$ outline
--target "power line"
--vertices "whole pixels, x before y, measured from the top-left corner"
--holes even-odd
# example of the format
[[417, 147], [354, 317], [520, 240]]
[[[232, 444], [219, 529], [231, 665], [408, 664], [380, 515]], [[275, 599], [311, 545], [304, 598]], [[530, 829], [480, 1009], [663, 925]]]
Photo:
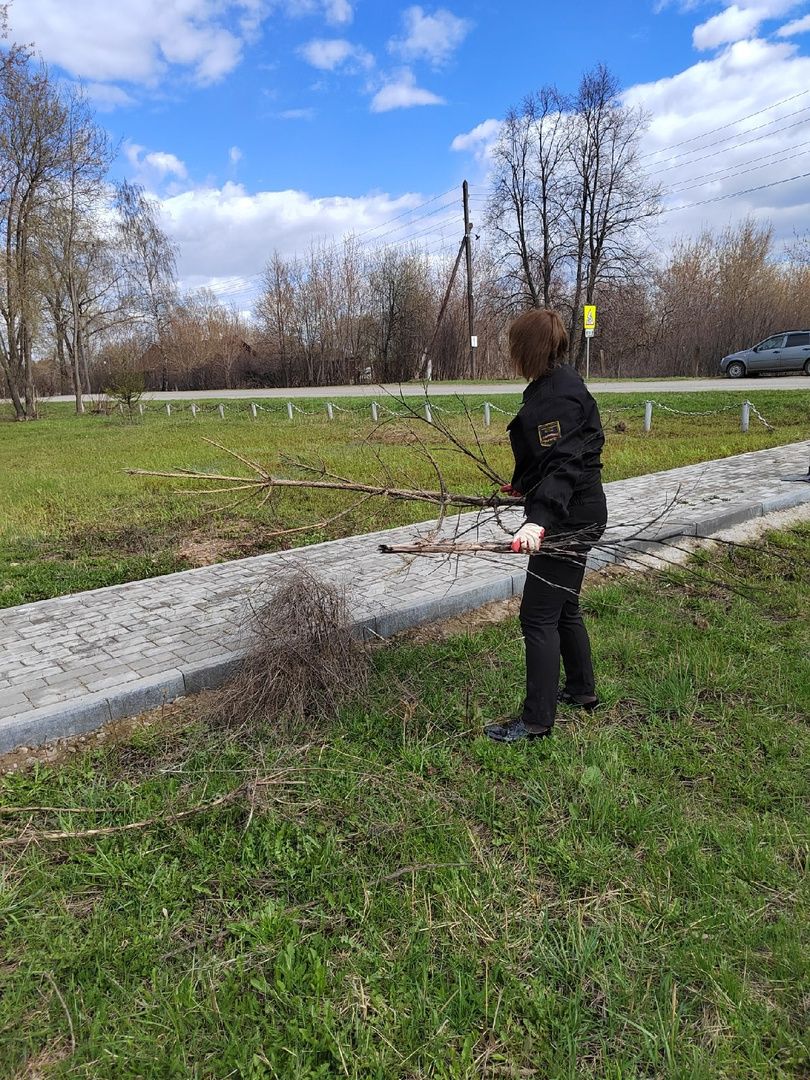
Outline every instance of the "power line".
[[[449, 203], [435, 208], [435, 209], [408, 221], [388, 231], [377, 237], [372, 237], [370, 240], [362, 241], [359, 246], [366, 247], [373, 244], [375, 245], [386, 237], [402, 230], [402, 229], [409, 228], [422, 222], [435, 215], [448, 211], [453, 204]], [[349, 237], [353, 234], [347, 234]]]
[[412, 207], [393, 217], [354, 235], [357, 239], [375, 230], [400, 219], [414, 212], [415, 211], [433, 203], [451, 193], [455, 191], [454, 187], [444, 192], [431, 198], [416, 206]]
[[[685, 167], [724, 153], [730, 153], [735, 150], [800, 126], [806, 121], [802, 120], [751, 139], [742, 139], [733, 145], [717, 149], [716, 143], [712, 153], [698, 157], [688, 157], [701, 152], [706, 147], [697, 147], [654, 164], [656, 172], [663, 172]], [[727, 129], [797, 98], [805, 96], [810, 90], [806, 90], [790, 96], [729, 123], [702, 133], [689, 139], [641, 156], [638, 160], [643, 161], [664, 151], [702, 139], [719, 131]], [[810, 105], [775, 118], [746, 132], [735, 134], [746, 135], [771, 127], [790, 117], [810, 112]], [[494, 191], [470, 193], [472, 198], [488, 199]], [[733, 135], [719, 141], [726, 143]], [[667, 161], [675, 163], [663, 168]], [[687, 156], [690, 160], [679, 160]]]
[[408, 243], [421, 238], [425, 236], [429, 236], [439, 230], [450, 227], [452, 225], [459, 225], [457, 213], [454, 213], [441, 220], [432, 224], [427, 228], [417, 232], [407, 237], [400, 241], [394, 241], [394, 243]]
[[647, 157], [651, 157], [671, 149], [675, 149], [679, 147], [728, 129], [748, 120], [810, 93], [810, 88], [789, 96], [763, 108], [720, 126], [709, 130], [685, 140], [665, 146], [642, 156], [641, 160]]
[[[718, 175], [729, 171], [733, 172], [755, 162], [759, 162], [762, 165], [766, 165], [778, 163], [774, 158], [764, 161], [760, 155], [754, 157], [734, 164], [733, 170], [730, 166], [723, 166], [710, 172], [676, 181], [677, 184], [685, 183], [689, 183], [702, 180], [710, 180], [719, 176]], [[780, 155], [792, 150], [797, 150], [810, 144], [810, 140], [801, 143], [786, 147], [781, 150], [777, 150], [775, 154]]]
[[[741, 147], [753, 144], [780, 134], [786, 131], [805, 124], [810, 120], [809, 115], [804, 118], [776, 130], [759, 135], [752, 139], [745, 139], [728, 147], [722, 147], [700, 157], [693, 158], [689, 161], [677, 162], [660, 169], [656, 163], [647, 169], [653, 169], [658, 173], [665, 172], [691, 165], [718, 155], [731, 152]], [[777, 122], [790, 116], [810, 112], [810, 106], [783, 117], [778, 118]], [[761, 130], [759, 128], [755, 128], [751, 131]], [[760, 127], [772, 126], [768, 124]]]
[[810, 177], [810, 171], [758, 186], [700, 201], [676, 207], [665, 208], [657, 213], [661, 215], [693, 208], [714, 203], [779, 186], [793, 181]]
[[[450, 215], [419, 231], [386, 244], [377, 242], [405, 228], [426, 220], [438, 214], [447, 212], [449, 205], [443, 205], [377, 237], [371, 238], [358, 246], [370, 251], [376, 251], [395, 245], [405, 245], [444, 229], [456, 222], [456, 215]], [[257, 287], [260, 283], [262, 275], [260, 272], [250, 276], [241, 275], [218, 287], [208, 286], [218, 297], [233, 296]], [[443, 238], [438, 238], [441, 243], [447, 242]]]
[[794, 181], [810, 177], [810, 172], [795, 175], [760, 185], [753, 186], [749, 188], [678, 206], [664, 208], [658, 211], [654, 211], [644, 216], [649, 217], [659, 216], [731, 199], [773, 188]]
[[[706, 174], [714, 179], [714, 183], [736, 176], [746, 175], [751, 172], [755, 171], [801, 157], [806, 157], [808, 152], [799, 150], [799, 152], [765, 161], [746, 169], [734, 168], [719, 176], [712, 174]], [[705, 180], [704, 182], [692, 184], [688, 186], [676, 188], [669, 191], [667, 195], [675, 195], [705, 186], [705, 182], [712, 182], [711, 178], [707, 181], [703, 178], [692, 178]], [[809, 146], [810, 142], [806, 142], [801, 146]]]
[[[776, 136], [810, 122], [810, 115], [782, 127], [751, 138], [742, 139], [731, 146], [722, 147], [702, 156], [690, 158], [682, 161], [678, 160], [682, 155], [676, 155], [668, 160], [675, 162], [660, 169], [657, 163], [651, 166], [647, 166], [647, 171], [655, 175], [687, 167], [723, 154], [729, 154], [736, 150]], [[810, 106], [804, 108], [777, 118], [773, 121], [750, 130], [755, 132], [789, 117], [804, 113], [810, 113]], [[484, 192], [477, 192], [473, 194], [473, 198], [489, 198], [494, 192], [494, 188]], [[696, 151], [688, 151], [687, 155], [697, 152], [706, 148], [696, 148]], [[686, 182], [687, 178], [677, 183]], [[748, 162], [741, 162], [742, 166]]]

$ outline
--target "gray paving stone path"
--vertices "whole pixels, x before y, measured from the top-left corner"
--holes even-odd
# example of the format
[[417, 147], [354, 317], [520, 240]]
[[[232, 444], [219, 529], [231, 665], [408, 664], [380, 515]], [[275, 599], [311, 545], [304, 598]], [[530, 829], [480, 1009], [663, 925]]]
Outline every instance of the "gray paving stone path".
[[[352, 616], [366, 637], [387, 635], [521, 592], [526, 561], [519, 556], [471, 556], [450, 560], [438, 557], [407, 560], [378, 552], [379, 543], [406, 543], [429, 530], [422, 524], [217, 565], [16, 607], [0, 611], [0, 752], [78, 733], [221, 683], [234, 668], [244, 642], [243, 621], [250, 601], [267, 594], [275, 575], [300, 564], [349, 589]], [[706, 535], [748, 518], [810, 500], [810, 484], [781, 482], [784, 475], [806, 473], [810, 459], [810, 441], [610, 483], [607, 490], [613, 537], [629, 534], [628, 524], [651, 520], [670, 507], [652, 531], [656, 536]], [[505, 538], [498, 526], [468, 513], [459, 520], [468, 537]]]

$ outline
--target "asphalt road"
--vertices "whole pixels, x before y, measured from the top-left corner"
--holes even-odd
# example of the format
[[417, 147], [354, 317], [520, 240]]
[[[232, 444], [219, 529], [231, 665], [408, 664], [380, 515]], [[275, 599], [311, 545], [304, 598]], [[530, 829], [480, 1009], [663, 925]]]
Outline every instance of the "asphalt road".
[[[259, 400], [264, 398], [288, 400], [309, 398], [367, 397], [385, 399], [386, 395], [424, 396], [425, 388], [420, 382], [407, 384], [365, 385], [289, 388], [152, 392], [145, 395], [144, 400], [158, 401], [232, 399]], [[810, 390], [810, 377], [800, 374], [793, 376], [781, 376], [732, 380], [725, 378], [701, 379], [676, 379], [591, 381], [589, 387], [593, 393], [640, 393], [653, 395], [668, 392], [686, 393], [712, 391], [750, 392], [768, 390]], [[514, 381], [490, 383], [430, 383], [428, 393], [432, 396], [461, 395], [488, 395], [521, 393], [526, 383]], [[45, 400], [56, 402], [73, 402], [73, 396], [54, 396]]]

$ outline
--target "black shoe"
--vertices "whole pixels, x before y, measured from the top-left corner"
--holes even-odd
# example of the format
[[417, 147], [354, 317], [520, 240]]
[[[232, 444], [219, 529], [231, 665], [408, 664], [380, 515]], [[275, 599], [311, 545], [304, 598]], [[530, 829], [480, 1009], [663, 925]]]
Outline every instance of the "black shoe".
[[513, 742], [523, 740], [533, 740], [545, 738], [551, 734], [551, 727], [534, 730], [527, 729], [521, 717], [501, 724], [490, 725], [484, 728], [484, 733], [491, 739], [501, 742]]
[[587, 711], [594, 711], [600, 704], [599, 699], [595, 697], [593, 700], [585, 701], [580, 700], [565, 690], [558, 691], [558, 702], [561, 704], [583, 709]]

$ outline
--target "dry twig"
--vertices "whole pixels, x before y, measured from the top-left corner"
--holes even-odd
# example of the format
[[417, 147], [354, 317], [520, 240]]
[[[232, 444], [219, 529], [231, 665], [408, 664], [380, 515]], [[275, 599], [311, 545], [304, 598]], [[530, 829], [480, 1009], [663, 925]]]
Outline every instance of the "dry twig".
[[173, 824], [199, 814], [227, 806], [262, 787], [278, 784], [290, 785], [302, 782], [285, 778], [290, 770], [285, 770], [279, 773], [252, 780], [229, 792], [183, 811], [167, 815], [163, 815], [121, 825], [79, 830], [25, 832], [17, 836], [0, 839], [0, 847], [10, 847], [45, 842], [53, 842], [65, 840], [93, 840], [156, 826], [164, 826]]

